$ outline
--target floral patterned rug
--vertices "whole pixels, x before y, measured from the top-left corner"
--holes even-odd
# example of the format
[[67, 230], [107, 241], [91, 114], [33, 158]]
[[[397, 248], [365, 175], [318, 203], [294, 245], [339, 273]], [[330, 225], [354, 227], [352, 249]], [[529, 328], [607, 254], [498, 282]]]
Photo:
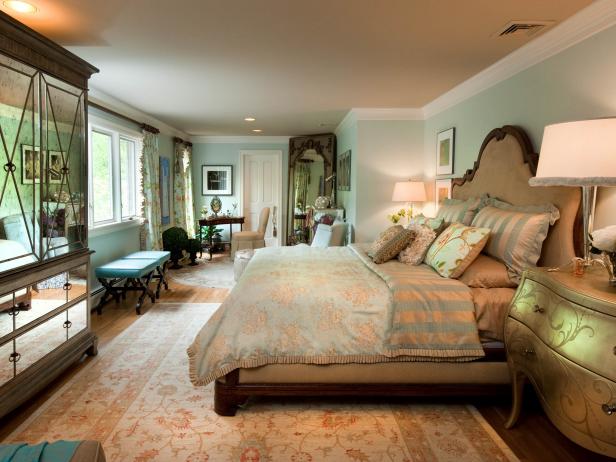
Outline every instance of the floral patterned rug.
[[234, 417], [220, 417], [213, 412], [213, 386], [195, 388], [189, 383], [186, 349], [201, 326], [216, 309], [218, 304], [198, 304], [158, 303], [110, 343], [101, 347], [99, 355], [47, 400], [45, 404], [10, 435], [5, 442], [25, 441], [32, 443], [44, 440], [67, 439], [94, 439], [103, 442], [108, 461], [188, 461], [193, 462], [216, 461], [330, 461], [516, 461], [516, 457], [473, 406], [446, 404], [415, 404], [356, 401], [254, 400]]
[[199, 264], [195, 266], [191, 266], [186, 263], [179, 269], [169, 269], [167, 273], [171, 279], [182, 285], [194, 286], [212, 288], [232, 288], [235, 284], [233, 267], [233, 263], [228, 254], [215, 254], [211, 261], [205, 252], [203, 257], [196, 260]]

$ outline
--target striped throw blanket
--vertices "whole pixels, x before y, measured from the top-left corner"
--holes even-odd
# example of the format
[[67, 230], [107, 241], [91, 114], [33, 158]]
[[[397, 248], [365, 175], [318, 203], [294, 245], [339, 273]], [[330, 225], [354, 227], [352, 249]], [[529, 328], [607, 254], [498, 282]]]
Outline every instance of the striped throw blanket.
[[485, 356], [479, 338], [475, 315], [474, 304], [471, 290], [460, 281], [441, 277], [427, 265], [412, 266], [393, 261], [378, 265], [374, 264], [360, 246], [350, 246], [369, 268], [382, 278], [390, 289], [391, 297], [391, 305], [388, 314], [387, 331], [385, 337], [385, 346], [393, 355], [406, 355], [434, 360], [441, 358], [451, 361], [467, 361]]

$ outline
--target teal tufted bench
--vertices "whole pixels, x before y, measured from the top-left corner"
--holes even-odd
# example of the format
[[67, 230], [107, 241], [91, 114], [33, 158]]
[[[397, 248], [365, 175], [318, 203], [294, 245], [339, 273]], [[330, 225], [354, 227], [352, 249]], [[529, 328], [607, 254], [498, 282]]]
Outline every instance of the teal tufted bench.
[[[136, 309], [137, 314], [141, 314], [141, 308], [146, 296], [150, 297], [153, 304], [160, 295], [161, 284], [168, 290], [168, 286], [165, 276], [167, 263], [170, 258], [170, 252], [164, 251], [146, 251], [134, 253], [96, 268], [95, 275], [106, 290], [96, 308], [98, 314], [102, 314], [102, 306], [113, 297], [118, 304], [121, 297], [125, 299], [128, 291], [137, 291], [141, 292], [137, 302]], [[156, 294], [149, 287], [150, 283], [153, 278], [159, 279]], [[124, 284], [120, 285], [123, 280]]]

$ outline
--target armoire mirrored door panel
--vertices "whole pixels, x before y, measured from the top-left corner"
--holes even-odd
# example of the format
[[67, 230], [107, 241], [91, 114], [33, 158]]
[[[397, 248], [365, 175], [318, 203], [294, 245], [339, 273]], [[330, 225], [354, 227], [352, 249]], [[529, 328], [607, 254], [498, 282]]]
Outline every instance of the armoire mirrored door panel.
[[39, 231], [38, 218], [40, 214], [40, 204], [42, 160], [39, 148], [40, 123], [39, 114], [40, 71], [5, 56], [0, 55], [0, 273], [36, 262], [41, 258], [41, 235]]
[[86, 247], [86, 231], [84, 193], [86, 189], [86, 150], [84, 137], [85, 129], [84, 97], [86, 92], [42, 73], [42, 123], [43, 143], [46, 148], [46, 177], [43, 189], [43, 203], [41, 219], [43, 225], [44, 247], [43, 260]]

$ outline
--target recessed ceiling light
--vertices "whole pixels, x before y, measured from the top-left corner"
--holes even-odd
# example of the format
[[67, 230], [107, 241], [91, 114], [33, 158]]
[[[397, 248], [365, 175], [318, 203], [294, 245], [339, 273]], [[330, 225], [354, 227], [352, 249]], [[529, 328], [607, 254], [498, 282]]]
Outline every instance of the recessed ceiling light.
[[5, 0], [3, 3], [5, 7], [9, 8], [17, 12], [22, 13], [32, 14], [38, 11], [36, 7], [28, 2], [16, 0]]
[[248, 122], [253, 122], [257, 120], [253, 117], [247, 117], [243, 119]]
[[253, 129], [252, 131], [256, 133], [261, 133], [262, 131], [262, 129]]

